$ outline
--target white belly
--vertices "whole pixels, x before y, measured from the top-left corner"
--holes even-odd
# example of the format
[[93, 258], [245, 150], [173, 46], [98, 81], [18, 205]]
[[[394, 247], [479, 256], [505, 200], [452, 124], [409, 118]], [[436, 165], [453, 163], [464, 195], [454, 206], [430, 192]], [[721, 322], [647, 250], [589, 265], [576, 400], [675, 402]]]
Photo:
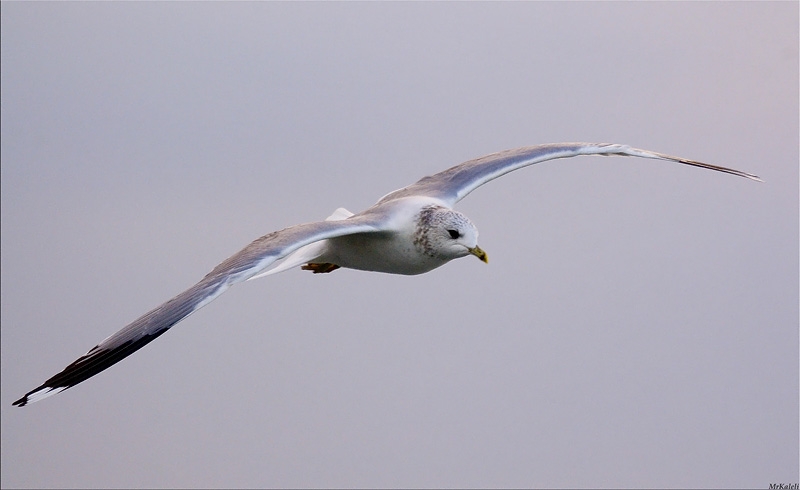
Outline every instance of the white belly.
[[412, 239], [397, 233], [385, 234], [359, 234], [327, 239], [327, 251], [315, 262], [332, 263], [342, 267], [360, 270], [409, 275], [423, 274], [444, 264], [448, 261], [422, 254], [414, 245]]

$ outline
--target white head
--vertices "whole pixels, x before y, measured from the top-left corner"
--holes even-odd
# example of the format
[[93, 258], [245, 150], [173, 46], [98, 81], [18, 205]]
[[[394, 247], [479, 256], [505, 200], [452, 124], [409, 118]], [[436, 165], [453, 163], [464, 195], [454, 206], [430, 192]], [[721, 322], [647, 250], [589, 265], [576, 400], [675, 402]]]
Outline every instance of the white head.
[[473, 223], [463, 214], [442, 206], [432, 205], [424, 207], [416, 217], [417, 229], [414, 238], [414, 245], [421, 253], [441, 260], [446, 261], [472, 254], [484, 262], [488, 262], [487, 254], [477, 245], [478, 232]]

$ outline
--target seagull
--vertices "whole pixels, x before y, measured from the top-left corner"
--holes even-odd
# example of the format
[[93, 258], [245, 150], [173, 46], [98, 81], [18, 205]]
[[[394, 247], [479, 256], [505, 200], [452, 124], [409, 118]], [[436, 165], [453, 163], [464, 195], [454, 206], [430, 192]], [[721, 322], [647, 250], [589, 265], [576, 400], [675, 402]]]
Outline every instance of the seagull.
[[618, 144], [559, 143], [525, 147], [498, 152], [462, 163], [387, 194], [366, 210], [355, 214], [341, 207], [325, 220], [295, 225], [260, 237], [218, 265], [193, 286], [143, 315], [101, 342], [63, 370], [12, 404], [21, 407], [53, 395], [72, 387], [107, 369], [151, 342], [189, 315], [211, 302], [234, 284], [287, 270], [299, 266], [314, 273], [329, 273], [339, 268], [409, 275], [426, 273], [454, 259], [471, 255], [488, 264], [488, 256], [478, 245], [478, 230], [466, 216], [452, 209], [454, 205], [480, 186], [512, 171], [546, 161], [583, 155], [628, 156], [667, 161], [718, 171], [761, 182], [757, 176], [741, 171]]

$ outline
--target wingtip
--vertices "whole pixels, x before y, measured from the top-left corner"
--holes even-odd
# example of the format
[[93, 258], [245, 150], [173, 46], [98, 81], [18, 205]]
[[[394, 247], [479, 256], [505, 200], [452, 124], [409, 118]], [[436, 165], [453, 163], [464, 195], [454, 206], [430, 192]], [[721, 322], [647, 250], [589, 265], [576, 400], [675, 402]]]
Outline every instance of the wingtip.
[[750, 174], [748, 174], [748, 177], [752, 180], [763, 183], [765, 183], [765, 181], [758, 176]]
[[59, 393], [69, 387], [52, 387], [44, 386], [30, 392], [18, 400], [12, 403], [13, 406], [23, 407], [28, 405], [28, 404], [36, 402]]
[[599, 144], [595, 147], [602, 148], [612, 147], [614, 151], [607, 152], [606, 154], [614, 154], [622, 156], [632, 156], [655, 159], [666, 160], [730, 174], [759, 182], [765, 182], [759, 176], [731, 168], [715, 165], [657, 152], [635, 148], [625, 145]]
[[[759, 177], [759, 176], [745, 172], [737, 170], [730, 169], [726, 169], [723, 167], [718, 167], [723, 169], [722, 171], [726, 173], [741, 177], [754, 181], [764, 183], [764, 180]], [[715, 170], [718, 168], [711, 168]], [[709, 168], [711, 167], [706, 167]]]
[[745, 172], [736, 170], [731, 170], [733, 171], [726, 172], [738, 176], [743, 177], [754, 181], [764, 183], [764, 180], [759, 177], [759, 176]]

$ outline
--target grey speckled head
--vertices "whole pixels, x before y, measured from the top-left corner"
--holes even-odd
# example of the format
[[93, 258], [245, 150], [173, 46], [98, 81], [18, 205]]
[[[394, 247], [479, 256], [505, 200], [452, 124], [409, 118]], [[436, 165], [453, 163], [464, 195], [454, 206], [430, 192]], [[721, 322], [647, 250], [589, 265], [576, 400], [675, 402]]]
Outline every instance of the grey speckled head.
[[486, 261], [486, 255], [477, 247], [478, 230], [466, 216], [456, 211], [442, 206], [432, 205], [422, 208], [416, 217], [417, 228], [414, 237], [414, 245], [421, 254], [445, 260], [450, 260], [472, 254], [478, 256], [481, 260]]

